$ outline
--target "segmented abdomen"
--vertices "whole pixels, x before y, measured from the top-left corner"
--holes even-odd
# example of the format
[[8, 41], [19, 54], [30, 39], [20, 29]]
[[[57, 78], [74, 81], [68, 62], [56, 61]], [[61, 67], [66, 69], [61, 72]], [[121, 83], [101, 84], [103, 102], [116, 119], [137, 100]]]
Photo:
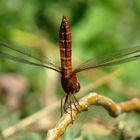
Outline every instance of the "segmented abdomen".
[[60, 50], [61, 64], [62, 76], [66, 78], [69, 77], [70, 73], [71, 75], [72, 69], [72, 65], [71, 54], [72, 56], [71, 47], [71, 34], [69, 25], [67, 20], [65, 16], [63, 16], [63, 17], [60, 28]]

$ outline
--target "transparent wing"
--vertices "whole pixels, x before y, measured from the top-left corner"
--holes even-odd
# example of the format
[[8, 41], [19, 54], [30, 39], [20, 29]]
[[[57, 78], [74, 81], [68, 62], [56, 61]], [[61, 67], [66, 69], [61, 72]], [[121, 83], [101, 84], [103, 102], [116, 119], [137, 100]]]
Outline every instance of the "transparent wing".
[[102, 56], [99, 58], [96, 57], [88, 60], [82, 64], [73, 71], [73, 73], [77, 73], [83, 71], [83, 70], [87, 70], [92, 69], [105, 67], [117, 65], [124, 63], [130, 62], [131, 61], [140, 60], [140, 46], [135, 46], [137, 47], [133, 47], [125, 49], [120, 50], [111, 54], [105, 55], [107, 56]]
[[60, 73], [61, 71], [61, 69], [57, 66], [52, 63], [49, 59], [49, 58], [43, 56], [43, 59], [41, 59], [32, 54], [16, 48], [4, 42], [0, 41], [0, 46], [3, 47], [7, 48], [8, 49], [13, 51], [14, 52], [21, 54], [25, 56], [33, 59], [39, 62], [36, 62], [30, 61], [21, 57], [19, 57], [6, 53], [1, 50], [0, 51], [0, 56], [4, 57], [8, 59], [16, 61], [27, 64], [36, 66], [43, 67], [51, 69]]

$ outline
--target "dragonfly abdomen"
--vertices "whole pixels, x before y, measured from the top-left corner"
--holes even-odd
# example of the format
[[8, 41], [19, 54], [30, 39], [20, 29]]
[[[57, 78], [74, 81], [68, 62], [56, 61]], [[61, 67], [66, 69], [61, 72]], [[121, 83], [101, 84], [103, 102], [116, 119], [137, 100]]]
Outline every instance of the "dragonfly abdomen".
[[69, 77], [69, 76], [72, 72], [72, 60], [71, 56], [72, 58], [71, 42], [72, 42], [71, 39], [71, 34], [69, 25], [67, 20], [65, 16], [63, 16], [63, 17], [60, 28], [60, 49], [61, 65], [62, 75], [65, 77]]

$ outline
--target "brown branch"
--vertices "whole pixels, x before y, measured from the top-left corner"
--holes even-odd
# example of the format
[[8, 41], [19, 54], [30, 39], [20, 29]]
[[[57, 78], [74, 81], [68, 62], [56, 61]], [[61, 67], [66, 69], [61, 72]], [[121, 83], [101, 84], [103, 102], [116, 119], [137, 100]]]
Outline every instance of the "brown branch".
[[[104, 107], [112, 117], [116, 117], [120, 115], [121, 113], [126, 112], [135, 111], [140, 113], [140, 99], [136, 99], [136, 98], [126, 102], [118, 103], [118, 104], [114, 102], [110, 99], [107, 97], [100, 95], [96, 93], [90, 93], [90, 94], [82, 98], [79, 102], [80, 106], [79, 105], [78, 110], [74, 109], [74, 107], [73, 106], [72, 113], [73, 119], [75, 120], [77, 116], [80, 112], [87, 111], [90, 106], [92, 105], [96, 105]], [[47, 135], [46, 140], [58, 140], [64, 133], [66, 129], [72, 122], [71, 115], [67, 113], [62, 116], [62, 117], [55, 127], [55, 128], [49, 130]]]

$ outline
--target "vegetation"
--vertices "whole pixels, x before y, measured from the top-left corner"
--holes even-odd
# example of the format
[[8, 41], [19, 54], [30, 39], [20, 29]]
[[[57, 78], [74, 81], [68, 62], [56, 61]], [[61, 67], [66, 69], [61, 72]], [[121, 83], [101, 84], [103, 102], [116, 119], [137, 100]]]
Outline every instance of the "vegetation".
[[[38, 57], [47, 56], [58, 65], [60, 64], [59, 59], [59, 27], [63, 14], [67, 17], [70, 25], [72, 34], [73, 58], [73, 66], [75, 67], [90, 58], [112, 52], [127, 47], [131, 47], [140, 44], [140, 4], [139, 0], [129, 1], [116, 1], [108, 0], [104, 1], [90, 0], [72, 0], [68, 1], [62, 0], [55, 1], [51, 0], [0, 0], [0, 39], [14, 46], [19, 46], [27, 52], [36, 53]], [[64, 94], [60, 84], [60, 76], [54, 72], [43, 68], [39, 68], [11, 61], [0, 56], [0, 121], [1, 139], [12, 140], [41, 140], [45, 139], [48, 129], [54, 126], [60, 117], [60, 104], [55, 105]], [[115, 140], [122, 139], [127, 140], [131, 139], [136, 140], [140, 139], [140, 127], [139, 114], [133, 113], [123, 114], [116, 119], [110, 117], [103, 108], [94, 106], [88, 111], [80, 114], [74, 124], [69, 127], [61, 139], [65, 140], [69, 140], [77, 138], [85, 140]], [[81, 90], [76, 96], [85, 95], [91, 91], [95, 91], [100, 94], [109, 97], [116, 102], [126, 101], [134, 97], [140, 98], [140, 77], [139, 72], [140, 66], [140, 62], [132, 62], [130, 63], [104, 69], [86, 71], [78, 74], [78, 78], [81, 84]], [[9, 127], [19, 123], [22, 119], [26, 119], [17, 129], [15, 134], [9, 137], [10, 133]], [[1, 47], [0, 50], [2, 49], [11, 54], [13, 52]], [[100, 78], [100, 84], [96, 84]], [[94, 85], [88, 88], [91, 83]], [[103, 79], [107, 76], [106, 80]]]

